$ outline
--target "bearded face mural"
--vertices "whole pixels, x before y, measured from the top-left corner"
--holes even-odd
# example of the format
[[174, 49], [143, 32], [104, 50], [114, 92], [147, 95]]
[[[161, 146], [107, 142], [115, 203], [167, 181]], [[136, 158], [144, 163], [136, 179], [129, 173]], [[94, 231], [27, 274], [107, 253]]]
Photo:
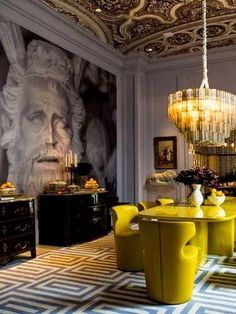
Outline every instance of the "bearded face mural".
[[[26, 43], [23, 37], [21, 28], [17, 25], [0, 20], [0, 38], [10, 65], [5, 84], [0, 93], [1, 127], [2, 131], [1, 146], [6, 153], [8, 166], [7, 179], [15, 184], [18, 191], [33, 195], [41, 193], [46, 185], [51, 181], [63, 179], [64, 173], [64, 157], [67, 152], [72, 151], [78, 155], [79, 161], [91, 163], [92, 171], [91, 175], [99, 180], [103, 186], [112, 179], [112, 186], [116, 180], [116, 157], [116, 140], [109, 139], [109, 128], [107, 129], [108, 122], [111, 118], [106, 119], [106, 111], [102, 105], [95, 102], [91, 105], [92, 101], [87, 95], [92, 94], [88, 91], [88, 86], [96, 86], [94, 78], [99, 71], [93, 70], [95, 74], [90, 79], [91, 65], [75, 55], [70, 54], [53, 44], [40, 39], [33, 39]], [[99, 79], [107, 72], [103, 71], [96, 81], [100, 83], [104, 82], [107, 87], [106, 79]], [[108, 92], [103, 88], [97, 87], [101, 96]], [[104, 97], [100, 97], [102, 104], [109, 104]], [[81, 83], [83, 75], [90, 83]], [[101, 108], [98, 112], [99, 105], [105, 113], [101, 119]], [[116, 131], [112, 135], [116, 137]], [[86, 73], [86, 63], [88, 69]]]
[[[34, 77], [30, 80], [26, 78], [22, 87], [24, 91], [22, 96], [24, 105], [20, 114], [19, 138], [8, 146], [15, 158], [10, 165], [9, 174], [9, 180], [15, 183], [24, 190], [34, 194], [50, 181], [54, 181], [60, 177], [64, 177], [62, 172], [63, 168], [63, 158], [66, 152], [72, 149], [72, 133], [70, 128], [71, 114], [68, 104], [69, 100], [65, 91], [55, 80]], [[24, 143], [29, 143], [25, 147]], [[54, 104], [49, 107], [48, 104]]]

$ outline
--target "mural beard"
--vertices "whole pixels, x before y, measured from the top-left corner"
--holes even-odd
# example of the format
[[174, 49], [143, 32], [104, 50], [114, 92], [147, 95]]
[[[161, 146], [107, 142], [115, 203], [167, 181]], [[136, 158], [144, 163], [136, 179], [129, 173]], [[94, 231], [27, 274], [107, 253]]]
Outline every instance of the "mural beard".
[[64, 156], [66, 152], [64, 148], [58, 145], [55, 147], [40, 147], [24, 160], [17, 158], [15, 160], [9, 167], [9, 173], [8, 180], [16, 185], [18, 191], [32, 195], [36, 195], [43, 192], [43, 189], [47, 186], [50, 181], [61, 180], [64, 176]]

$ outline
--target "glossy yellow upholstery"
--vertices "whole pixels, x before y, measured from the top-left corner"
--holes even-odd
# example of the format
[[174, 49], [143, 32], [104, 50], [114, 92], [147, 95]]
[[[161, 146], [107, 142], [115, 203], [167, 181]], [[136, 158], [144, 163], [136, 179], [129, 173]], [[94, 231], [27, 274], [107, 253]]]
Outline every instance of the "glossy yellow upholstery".
[[134, 230], [130, 229], [130, 223], [136, 218], [137, 220], [138, 208], [133, 205], [119, 205], [117, 206], [113, 206], [111, 210], [114, 229], [114, 235], [116, 250], [117, 265], [120, 270], [127, 271], [139, 271], [143, 270], [143, 264], [141, 243], [139, 230]]
[[185, 244], [195, 235], [195, 228], [194, 223], [190, 222], [162, 221], [143, 220], [141, 218], [139, 222], [141, 239], [143, 248], [144, 269], [148, 296], [155, 301], [168, 304], [173, 304], [184, 303], [191, 299], [197, 262], [198, 249], [194, 246]]
[[165, 205], [169, 204], [174, 203], [174, 200], [170, 198], [157, 198], [156, 203], [159, 205]]
[[154, 207], [158, 205], [157, 202], [145, 201], [140, 201], [138, 204], [138, 210], [141, 211], [149, 208]]
[[139, 211], [143, 210], [160, 205], [165, 205], [169, 204], [174, 203], [174, 200], [170, 198], [160, 198], [156, 199], [156, 201], [140, 201], [138, 204], [138, 209]]

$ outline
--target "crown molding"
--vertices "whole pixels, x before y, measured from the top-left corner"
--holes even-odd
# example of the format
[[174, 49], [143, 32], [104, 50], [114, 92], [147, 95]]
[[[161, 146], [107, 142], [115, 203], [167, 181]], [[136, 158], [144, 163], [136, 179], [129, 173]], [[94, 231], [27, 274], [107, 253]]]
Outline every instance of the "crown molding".
[[[153, 72], [169, 70], [175, 70], [194, 67], [202, 64], [202, 52], [197, 52], [193, 53], [186, 54], [173, 56], [156, 58], [150, 58], [147, 65], [146, 70], [149, 74]], [[236, 46], [232, 45], [227, 47], [215, 48], [208, 51], [208, 64], [222, 63], [231, 61], [236, 59]]]

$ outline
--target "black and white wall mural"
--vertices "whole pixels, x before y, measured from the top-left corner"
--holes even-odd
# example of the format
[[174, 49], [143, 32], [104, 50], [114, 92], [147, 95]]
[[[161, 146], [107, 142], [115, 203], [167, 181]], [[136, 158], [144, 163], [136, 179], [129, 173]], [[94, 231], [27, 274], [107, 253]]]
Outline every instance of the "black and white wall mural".
[[114, 75], [69, 52], [17, 25], [0, 20], [0, 113], [1, 117], [0, 138], [0, 183], [10, 181], [16, 185], [17, 191], [33, 195], [41, 193], [46, 185], [52, 181], [65, 179], [64, 165], [66, 153], [73, 151], [78, 157], [78, 174], [96, 179], [101, 187], [106, 187], [111, 195], [116, 195], [116, 92], [116, 80]]

